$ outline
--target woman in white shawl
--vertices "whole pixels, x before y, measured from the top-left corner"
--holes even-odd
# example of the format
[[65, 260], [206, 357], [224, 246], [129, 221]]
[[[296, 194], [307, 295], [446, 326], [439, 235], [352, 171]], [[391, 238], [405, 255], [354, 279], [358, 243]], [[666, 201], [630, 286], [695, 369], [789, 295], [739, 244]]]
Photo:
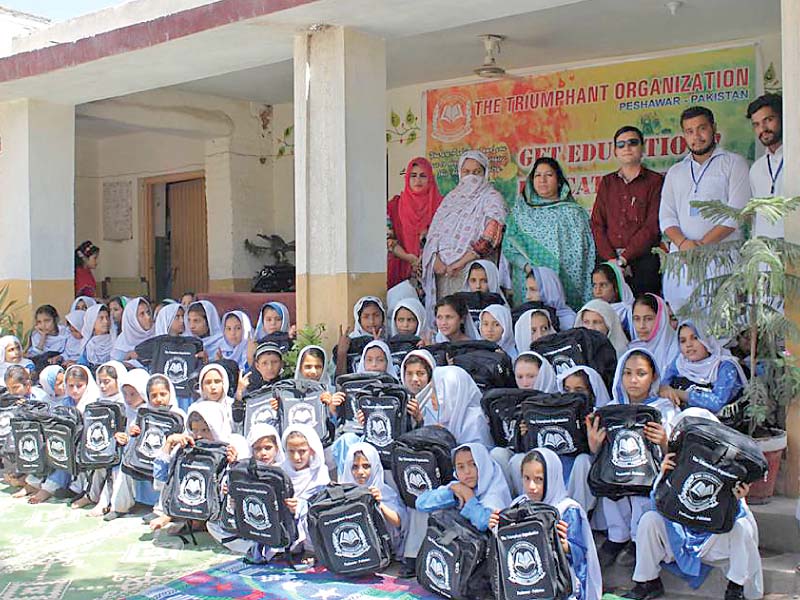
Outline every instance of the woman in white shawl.
[[393, 550], [396, 556], [400, 556], [404, 542], [404, 527], [406, 523], [407, 509], [396, 491], [386, 483], [384, 471], [378, 452], [370, 443], [360, 442], [350, 446], [345, 457], [342, 475], [339, 479], [339, 483], [354, 483], [368, 489], [378, 503], [383, 517], [391, 536]]
[[617, 313], [608, 303], [602, 300], [594, 299], [585, 304], [578, 312], [573, 327], [583, 327], [601, 332], [607, 336], [615, 349], [619, 358], [627, 350], [628, 340], [623, 330]]
[[112, 353], [112, 359], [121, 361], [128, 360], [135, 357], [134, 349], [139, 344], [155, 335], [151, 307], [144, 298], [138, 297], [129, 301], [123, 310], [121, 332], [116, 339]]
[[528, 292], [525, 300], [539, 300], [556, 311], [556, 315], [559, 321], [559, 329], [564, 330], [572, 328], [575, 320], [575, 311], [567, 305], [563, 285], [556, 272], [548, 267], [538, 266], [532, 268], [531, 275], [527, 277], [528, 282], [532, 279], [536, 286], [536, 291], [533, 295], [538, 294], [539, 298], [531, 297], [530, 284], [528, 283]]
[[663, 372], [670, 366], [678, 355], [679, 351], [678, 337], [670, 324], [669, 311], [663, 299], [652, 293], [646, 293], [635, 300], [632, 309], [632, 330], [633, 338], [627, 348], [647, 348], [655, 357], [659, 367]]
[[535, 308], [522, 313], [514, 326], [514, 336], [518, 350], [521, 352], [531, 350], [531, 343], [543, 337], [557, 332], [552, 325], [550, 312], [546, 309], [540, 308]]
[[507, 206], [502, 196], [489, 182], [490, 166], [488, 157], [479, 151], [467, 151], [460, 157], [458, 165], [459, 183], [443, 200], [436, 212], [429, 227], [422, 258], [423, 272], [423, 285], [426, 297], [426, 309], [429, 315], [433, 315], [433, 308], [437, 300], [461, 289], [464, 282], [466, 265], [474, 260], [495, 255], [500, 244], [507, 213]]
[[[209, 300], [200, 300], [191, 303], [187, 309], [184, 317], [185, 331], [196, 337], [200, 338], [203, 344], [206, 353], [210, 360], [214, 359], [222, 339], [222, 328], [217, 309]], [[201, 316], [205, 321], [205, 328], [203, 328], [203, 322], [197, 318]]]
[[96, 304], [87, 309], [81, 333], [82, 339], [81, 359], [85, 359], [87, 363], [92, 365], [101, 364], [110, 360], [116, 338], [111, 323], [110, 311], [104, 304]]
[[[521, 495], [514, 499], [512, 506], [527, 502], [543, 502], [556, 508], [559, 512], [561, 520], [567, 524], [566, 539], [569, 548], [568, 557], [573, 577], [573, 588], [580, 591], [572, 596], [585, 600], [599, 600], [602, 596], [602, 576], [590, 525], [586, 513], [580, 504], [572, 498], [565, 486], [560, 458], [551, 449], [539, 447], [531, 451], [526, 456], [520, 468], [525, 471], [522, 478], [524, 489]], [[540, 464], [544, 481], [540, 485], [535, 477], [536, 463]]]
[[446, 428], [452, 433], [459, 444], [478, 442], [489, 448], [493, 445], [486, 418], [481, 408], [480, 402], [482, 395], [478, 387], [466, 371], [456, 366], [444, 366], [433, 369], [433, 392], [430, 400], [422, 409], [425, 425], [440, 425]]
[[[397, 301], [391, 313], [391, 319], [389, 325], [390, 336], [402, 334], [422, 337], [423, 332], [427, 331], [426, 322], [426, 313], [424, 307], [417, 297], [412, 298], [404, 298]], [[409, 313], [416, 319], [416, 328], [412, 331], [410, 326], [413, 322]], [[407, 312], [400, 312], [402, 309]]]
[[[252, 333], [252, 324], [247, 314], [239, 310], [234, 310], [224, 314], [222, 319], [223, 337], [220, 342], [219, 349], [221, 357], [236, 362], [240, 369], [245, 369], [247, 362], [247, 349]], [[237, 322], [238, 321], [239, 330], [237, 333]]]
[[480, 327], [480, 332], [483, 339], [496, 343], [513, 361], [519, 352], [515, 341], [515, 330], [512, 324], [512, 317], [510, 309], [506, 306], [497, 304], [487, 306], [479, 315]]

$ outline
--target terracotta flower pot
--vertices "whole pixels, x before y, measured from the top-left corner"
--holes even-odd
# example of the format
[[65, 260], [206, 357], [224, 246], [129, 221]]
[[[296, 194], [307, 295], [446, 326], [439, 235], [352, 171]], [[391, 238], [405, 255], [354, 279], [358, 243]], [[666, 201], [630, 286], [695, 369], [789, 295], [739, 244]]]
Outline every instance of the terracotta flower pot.
[[764, 504], [770, 501], [773, 495], [780, 464], [782, 454], [787, 444], [787, 436], [785, 431], [777, 430], [771, 430], [772, 435], [755, 439], [767, 459], [769, 469], [766, 478], [752, 483], [747, 498], [748, 504]]

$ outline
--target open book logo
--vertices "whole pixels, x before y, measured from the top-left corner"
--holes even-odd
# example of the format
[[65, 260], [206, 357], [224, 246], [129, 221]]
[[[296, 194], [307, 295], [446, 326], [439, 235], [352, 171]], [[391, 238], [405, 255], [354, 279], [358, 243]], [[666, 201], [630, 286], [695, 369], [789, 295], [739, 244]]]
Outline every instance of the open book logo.
[[138, 450], [145, 458], [154, 458], [163, 446], [165, 441], [165, 434], [160, 428], [150, 428], [142, 434], [142, 440]]
[[426, 471], [421, 467], [417, 465], [411, 465], [404, 470], [403, 475], [406, 490], [414, 496], [418, 496], [424, 492], [433, 488], [432, 482]]
[[197, 471], [189, 471], [182, 479], [180, 483], [178, 498], [181, 502], [189, 506], [196, 506], [202, 504], [206, 498], [206, 482], [204, 477]]
[[450, 573], [444, 555], [438, 550], [431, 548], [425, 557], [425, 574], [429, 581], [438, 589], [448, 591], [450, 590]]
[[567, 454], [573, 452], [575, 448], [574, 442], [572, 437], [568, 431], [562, 427], [556, 426], [548, 426], [540, 429], [537, 435], [537, 445], [540, 447], [546, 447], [551, 449], [558, 454]]
[[251, 495], [244, 497], [242, 505], [243, 509], [244, 521], [246, 523], [255, 529], [261, 531], [268, 529], [272, 526], [270, 521], [268, 508], [261, 498]]
[[304, 402], [300, 402], [293, 405], [288, 411], [288, 420], [290, 424], [294, 424], [307, 425], [312, 428], [316, 426], [317, 424], [316, 414], [314, 408], [308, 403]]
[[617, 434], [612, 445], [611, 460], [614, 465], [621, 468], [631, 468], [640, 466], [647, 463], [647, 455], [644, 440], [637, 432], [627, 430], [623, 430]]
[[39, 444], [37, 438], [31, 434], [25, 434], [18, 440], [18, 454], [21, 461], [26, 462], [34, 462], [38, 460], [40, 456]]
[[110, 446], [111, 440], [108, 430], [102, 422], [96, 421], [91, 424], [87, 430], [86, 435], [86, 446], [87, 450], [98, 453], [106, 450]]
[[532, 544], [526, 541], [519, 541], [512, 545], [507, 554], [507, 566], [509, 574], [509, 580], [517, 585], [528, 586], [538, 583], [545, 576], [540, 555], [538, 549]]
[[435, 104], [432, 120], [432, 137], [443, 142], [455, 142], [472, 132], [471, 122], [472, 118], [472, 102], [465, 94], [458, 92], [449, 92], [442, 95]]
[[63, 463], [67, 461], [67, 447], [65, 441], [60, 437], [47, 438], [47, 452], [50, 458], [54, 461]]
[[392, 440], [392, 425], [390, 420], [384, 413], [374, 412], [369, 415], [367, 420], [365, 429], [366, 435], [366, 441], [380, 448], [382, 448], [390, 444]]
[[356, 523], [345, 523], [336, 527], [332, 534], [332, 539], [335, 553], [338, 557], [350, 559], [359, 557], [367, 552], [371, 548], [361, 527]]
[[679, 494], [679, 500], [689, 511], [697, 513], [706, 511], [717, 507], [719, 503], [718, 496], [723, 486], [722, 482], [716, 475], [706, 472], [697, 472], [690, 475], [686, 479]]
[[167, 360], [164, 366], [164, 373], [170, 380], [174, 384], [180, 384], [184, 382], [188, 379], [188, 367], [186, 361], [182, 358], [178, 357], [174, 357]]

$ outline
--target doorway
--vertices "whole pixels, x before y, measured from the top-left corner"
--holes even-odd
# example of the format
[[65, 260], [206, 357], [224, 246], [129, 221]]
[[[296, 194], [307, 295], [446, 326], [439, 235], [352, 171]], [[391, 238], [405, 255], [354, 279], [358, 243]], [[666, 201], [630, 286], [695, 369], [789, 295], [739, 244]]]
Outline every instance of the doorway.
[[208, 288], [208, 260], [207, 211], [205, 193], [205, 180], [203, 172], [192, 172], [145, 179], [142, 184], [140, 199], [140, 271], [147, 280], [150, 296], [159, 299], [180, 296], [184, 291], [205, 292]]

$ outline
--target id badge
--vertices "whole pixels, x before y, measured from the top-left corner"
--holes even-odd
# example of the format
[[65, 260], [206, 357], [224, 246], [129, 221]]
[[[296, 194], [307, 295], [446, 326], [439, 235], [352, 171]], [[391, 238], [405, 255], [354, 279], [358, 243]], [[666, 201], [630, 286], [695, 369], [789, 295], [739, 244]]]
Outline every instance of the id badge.
[[701, 215], [698, 207], [693, 204], [694, 201], [704, 200], [698, 192], [691, 192], [689, 199], [689, 217], [701, 217]]

